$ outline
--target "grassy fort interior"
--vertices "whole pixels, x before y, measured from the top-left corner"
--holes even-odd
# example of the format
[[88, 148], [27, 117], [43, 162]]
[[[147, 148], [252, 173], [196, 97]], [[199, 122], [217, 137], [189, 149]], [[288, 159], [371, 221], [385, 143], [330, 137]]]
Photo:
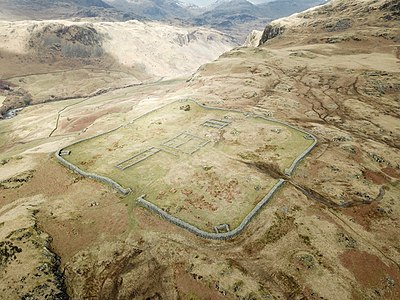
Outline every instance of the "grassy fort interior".
[[232, 228], [237, 227], [244, 218], [271, 189], [300, 155], [313, 144], [314, 140], [304, 132], [278, 122], [250, 114], [206, 107], [190, 100], [181, 100], [152, 111], [109, 133], [77, 143], [63, 149], [68, 155], [62, 157], [83, 171], [97, 174], [111, 179], [124, 187], [132, 190], [129, 196], [135, 199], [145, 194], [145, 199], [172, 215], [202, 230], [210, 232], [219, 224], [227, 224]]

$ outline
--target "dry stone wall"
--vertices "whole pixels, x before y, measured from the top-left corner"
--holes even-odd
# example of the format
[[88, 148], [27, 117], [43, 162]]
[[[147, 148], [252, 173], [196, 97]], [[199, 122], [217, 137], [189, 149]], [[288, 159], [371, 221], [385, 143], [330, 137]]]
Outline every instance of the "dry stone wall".
[[[156, 205], [148, 201], [141, 197], [137, 200], [138, 204], [144, 207], [168, 221], [196, 235], [206, 239], [219, 240], [227, 240], [235, 237], [241, 233], [248, 225], [251, 221], [270, 200], [279, 188], [285, 183], [285, 179], [280, 179], [277, 183], [268, 193], [253, 209], [243, 220], [238, 227], [227, 232], [216, 233], [204, 231], [184, 221], [169, 214]], [[64, 159], [60, 154], [65, 150], [61, 149], [56, 152], [56, 157], [59, 162], [71, 170], [83, 176], [108, 184], [122, 194], [126, 195], [131, 192], [131, 188], [124, 188], [116, 182], [109, 178], [95, 174], [86, 172]], [[313, 140], [313, 143], [301, 154], [295, 159], [289, 168], [285, 170], [285, 175], [290, 176], [301, 160], [310, 153], [317, 143], [317, 138], [313, 135], [292, 125], [274, 119], [247, 113], [247, 115], [255, 118], [259, 118], [280, 124], [299, 131], [305, 134], [308, 138]], [[68, 146], [75, 145], [115, 131], [122, 127], [122, 125], [111, 130], [76, 142]], [[237, 110], [229, 110], [221, 108], [216, 108], [208, 107], [194, 100], [190, 100], [206, 110], [217, 110], [231, 112], [244, 113]], [[136, 120], [153, 112], [154, 112], [159, 110], [170, 104], [167, 104], [149, 112], [132, 120], [129, 124], [131, 124]], [[175, 102], [181, 102], [187, 100], [178, 100]]]
[[206, 239], [219, 240], [226, 240], [234, 238], [242, 232], [259, 212], [270, 200], [277, 190], [285, 183], [285, 179], [280, 179], [278, 182], [269, 192], [253, 209], [243, 220], [238, 227], [230, 231], [221, 233], [213, 233], [204, 231], [199, 228], [169, 214], [160, 208], [156, 205], [146, 200], [141, 196], [137, 201], [140, 205], [144, 207], [168, 221], [198, 236]]
[[[55, 155], [57, 160], [63, 165], [69, 169], [85, 177], [93, 179], [104, 183], [112, 187], [122, 194], [125, 195], [129, 194], [132, 190], [129, 188], [125, 189], [120, 185], [116, 182], [109, 178], [92, 173], [86, 172], [82, 170], [78, 167], [64, 159], [60, 154], [65, 150], [60, 148]], [[123, 126], [118, 126], [118, 127], [102, 133], [80, 140], [69, 145], [69, 147], [98, 137], [112, 132], [117, 130]]]

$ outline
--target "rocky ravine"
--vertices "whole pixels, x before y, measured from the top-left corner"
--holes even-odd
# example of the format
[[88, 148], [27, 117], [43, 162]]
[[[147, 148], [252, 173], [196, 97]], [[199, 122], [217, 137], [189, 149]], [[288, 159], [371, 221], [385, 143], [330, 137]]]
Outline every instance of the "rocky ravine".
[[[1, 207], [0, 226], [0, 271], [2, 279], [0, 285], [0, 293], [3, 299], [69, 299], [67, 294], [63, 276], [60, 269], [60, 260], [58, 256], [52, 252], [51, 245], [52, 240], [50, 236], [39, 229], [37, 225], [36, 217], [38, 206], [44, 200], [39, 196], [23, 198], [18, 201]], [[7, 185], [4, 181], [0, 189], [11, 188], [15, 188], [9, 181]], [[19, 182], [24, 182], [20, 175]], [[25, 178], [29, 181], [29, 176]]]

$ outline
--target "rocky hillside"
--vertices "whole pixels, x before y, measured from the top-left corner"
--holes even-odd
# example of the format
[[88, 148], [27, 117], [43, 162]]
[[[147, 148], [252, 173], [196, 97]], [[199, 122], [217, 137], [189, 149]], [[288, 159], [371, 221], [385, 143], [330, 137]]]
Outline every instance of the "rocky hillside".
[[50, 1], [42, 0], [34, 0], [30, 1], [22, 0], [2, 0], [0, 3], [0, 19], [12, 21], [19, 20], [65, 19], [75, 17], [106, 18], [112, 20], [140, 19], [139, 15], [132, 13], [123, 13], [117, 10], [102, 0], [54, 0]]
[[[23, 21], [19, 22], [0, 22], [0, 62], [2, 66], [0, 77], [3, 81], [3, 89], [0, 85], [0, 96], [6, 97], [0, 106], [0, 111], [4, 114], [10, 109], [40, 102], [76, 97], [82, 97], [111, 89], [153, 80], [164, 79], [191, 74], [202, 64], [213, 60], [226, 51], [232, 48], [235, 44], [231, 38], [213, 30], [194, 27], [180, 27], [153, 22], [130, 21], [126, 22], [101, 22], [95, 23], [60, 21]], [[46, 80], [52, 82], [51, 86], [43, 90], [34, 83], [38, 80]], [[102, 75], [91, 76], [83, 84], [79, 78], [88, 78], [83, 73], [94, 69]], [[31, 77], [22, 78], [27, 75]]]
[[[337, 1], [333, 0], [317, 9], [311, 9], [303, 13], [296, 14], [290, 17], [273, 21], [266, 28], [260, 41], [260, 45], [285, 32], [285, 38], [293, 37], [300, 33], [301, 36], [314, 34], [321, 37], [320, 41], [334, 44], [335, 43], [352, 40], [357, 41], [362, 41], [363, 35], [367, 37], [373, 36], [378, 37], [382, 37], [396, 42], [398, 38], [399, 4], [395, 1], [381, 1], [369, 2], [365, 1], [358, 3]], [[352, 33], [349, 36], [348, 32]], [[371, 16], [368, 15], [373, 12]]]
[[[69, 64], [74, 63], [79, 64], [106, 63], [107, 59], [112, 59], [118, 64], [139, 69], [144, 73], [155, 78], [187, 75], [203, 63], [216, 58], [222, 53], [232, 47], [234, 43], [230, 37], [213, 30], [194, 27], [178, 27], [155, 22], [142, 22], [138, 21], [120, 22], [98, 22], [94, 23], [63, 21], [49, 21], [35, 22], [26, 21], [22, 22], [0, 22], [0, 29], [2, 33], [0, 48], [3, 53], [25, 55], [44, 64], [60, 63]], [[2, 77], [24, 73], [23, 70], [14, 69], [14, 70], [2, 70]]]
[[153, 20], [170, 20], [179, 19], [183, 20], [190, 19], [191, 14], [185, 5], [184, 5], [178, 1], [164, 0], [156, 0], [158, 1], [150, 0], [104, 0], [105, 2], [121, 11], [134, 13], [146, 18]]
[[309, 0], [305, 1], [301, 0], [277, 1], [273, 1], [256, 5], [246, 0], [234, 0], [230, 1], [223, 1], [194, 18], [195, 25], [208, 25], [214, 28], [227, 33], [236, 37], [242, 42], [251, 29], [261, 30], [266, 24], [272, 20], [293, 14], [326, 2], [323, 0]]
[[[97, 86], [111, 86], [117, 82], [130, 85], [77, 99], [46, 103], [25, 108], [14, 118], [0, 121], [0, 251], [4, 253], [0, 270], [0, 299], [64, 298], [66, 292], [71, 299], [331, 299], [331, 300], [400, 299], [400, 144], [400, 93], [399, 6], [396, 0], [334, 0], [325, 6], [275, 22], [266, 29], [260, 46], [260, 34], [255, 33], [248, 39], [255, 47], [234, 48], [213, 61], [202, 66], [189, 78], [133, 85], [131, 73], [123, 75], [103, 66], [105, 54], [111, 53], [106, 66], [116, 66], [134, 59], [141, 52], [122, 47], [124, 39], [134, 40], [134, 31], [123, 31], [124, 24], [84, 24], [87, 39], [76, 35], [74, 24], [59, 22], [47, 29], [49, 22], [41, 22], [31, 31], [47, 37], [43, 41], [26, 30], [26, 23], [17, 23], [3, 31], [26, 37], [1, 43], [1, 72], [41, 71], [45, 73], [8, 78], [0, 86], [9, 93], [41, 97], [65, 95], [67, 89], [81, 92]], [[230, 241], [209, 241], [195, 236], [136, 205], [135, 199], [121, 198], [107, 186], [70, 172], [53, 159], [55, 151], [76, 141], [128, 123], [146, 112], [176, 100], [189, 98], [216, 107], [236, 109], [290, 123], [312, 133], [318, 140], [317, 145], [280, 190], [254, 219], [241, 235]], [[42, 66], [58, 66], [60, 57], [84, 52], [88, 57], [70, 58], [70, 62], [88, 62], [90, 67], [79, 71], [46, 73]], [[54, 64], [35, 61], [21, 65], [33, 48], [51, 49], [53, 43], [61, 44], [54, 51]], [[163, 36], [166, 41], [173, 36], [178, 50], [193, 42], [196, 33], [180, 36], [171, 33]], [[143, 46], [153, 30], [148, 23], [138, 23], [142, 38], [133, 44]], [[256, 159], [275, 149], [268, 143], [249, 154]], [[235, 130], [228, 126], [219, 132], [222, 140], [226, 134], [241, 134], [239, 125]], [[85, 48], [90, 44], [102, 49], [101, 59]], [[211, 180], [200, 184], [223, 190], [224, 184]], [[272, 174], [271, 166], [253, 165], [258, 171]], [[57, 33], [60, 29], [69, 37], [59, 41]], [[164, 121], [161, 117], [151, 126], [161, 126]], [[54, 85], [65, 81], [65, 88]], [[116, 41], [111, 52], [111, 37]], [[34, 47], [28, 50], [31, 39]], [[117, 142], [109, 147], [120, 147]]]
[[[267, 263], [257, 278], [270, 283], [281, 271], [290, 276], [276, 284], [288, 292], [283, 298], [326, 299], [397, 299], [400, 294], [400, 260], [398, 231], [400, 227], [399, 183], [400, 177], [400, 108], [399, 104], [400, 86], [400, 29], [398, 1], [367, 0], [363, 1], [334, 0], [322, 7], [275, 21], [265, 29], [258, 47], [235, 49], [223, 55], [216, 61], [201, 68], [192, 78], [188, 85], [195, 91], [194, 96], [208, 104], [235, 108], [240, 107], [294, 124], [315, 134], [318, 139], [318, 146], [291, 180], [294, 188], [292, 195], [283, 196], [277, 202], [276, 213], [305, 199], [308, 207], [290, 214], [297, 229], [289, 229], [276, 217], [276, 226], [263, 231], [262, 238], [247, 242], [245, 247], [254, 258], [240, 259], [240, 265], [248, 263], [248, 272], [257, 273], [255, 265], [260, 252], [274, 262]], [[290, 248], [276, 251], [278, 262], [272, 254], [278, 246]], [[302, 246], [294, 246], [293, 233]], [[258, 36], [254, 33], [249, 39], [249, 45]], [[315, 264], [309, 255], [320, 258]], [[295, 258], [297, 251], [303, 251], [300, 258]], [[214, 95], [204, 100], [205, 93]]]
[[93, 19], [107, 21], [145, 20], [157, 20], [174, 24], [190, 24], [194, 26], [205, 26], [213, 28], [234, 36], [240, 44], [251, 29], [261, 29], [271, 20], [291, 14], [325, 2], [325, 0], [297, 0], [273, 1], [257, 5], [251, 3], [246, 0], [218, 1], [214, 5], [204, 8], [188, 5], [178, 1], [166, 0], [134, 0], [60, 0], [52, 1], [36, 0], [32, 1], [18, 0], [14, 1], [8, 0], [1, 0], [0, 5], [0, 20], [44, 20], [69, 19], [74, 18]]
[[[60, 267], [60, 258], [52, 252], [51, 245], [52, 238], [38, 228], [36, 220], [37, 207], [44, 200], [39, 197], [33, 197], [24, 201], [22, 205], [18, 206], [14, 204], [4, 205], [0, 208], [0, 272], [2, 279], [0, 283], [0, 294], [3, 299], [69, 299], [61, 272]], [[0, 183], [0, 191], [4, 192], [6, 190], [20, 187], [32, 178], [32, 171], [28, 171], [15, 178], [4, 181]], [[19, 272], [22, 264], [25, 272]], [[29, 264], [25, 263], [29, 260]]]

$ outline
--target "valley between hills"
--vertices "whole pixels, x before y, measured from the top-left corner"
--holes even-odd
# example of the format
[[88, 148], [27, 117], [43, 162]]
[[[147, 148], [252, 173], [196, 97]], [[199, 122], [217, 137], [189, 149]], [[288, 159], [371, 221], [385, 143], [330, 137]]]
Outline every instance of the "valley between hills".
[[[146, 20], [120, 22], [79, 20], [0, 21], [0, 277], [0, 299], [400, 299], [400, 291], [400, 81], [400, 6], [395, 0], [332, 0], [326, 4], [268, 23], [264, 31], [252, 33], [242, 47], [230, 36], [213, 29], [193, 26], [187, 27]], [[205, 239], [167, 221], [139, 204], [137, 198], [143, 195], [172, 214], [207, 231], [214, 225], [213, 213], [226, 222], [238, 214], [242, 218], [280, 177], [287, 180], [239, 235], [227, 240]], [[71, 150], [70, 159], [87, 171], [110, 174], [122, 182], [132, 183], [133, 192], [126, 197], [108, 185], [73, 172], [59, 163], [54, 154], [61, 149]], [[145, 156], [146, 164], [121, 176], [113, 166], [131, 155], [162, 144], [164, 151], [159, 161]], [[193, 130], [210, 144], [188, 146], [190, 156], [178, 152], [179, 145], [171, 147], [175, 156], [166, 154], [169, 132], [178, 133]], [[316, 145], [288, 176], [284, 168], [312, 142], [293, 130], [248, 119], [260, 117], [289, 124], [316, 137]], [[230, 111], [241, 111], [240, 115], [219, 110], [213, 115], [205, 115], [194, 103]], [[116, 129], [123, 128], [80, 145], [70, 146], [79, 141]], [[208, 122], [214, 128], [193, 127]], [[149, 113], [164, 106], [157, 114]]]

